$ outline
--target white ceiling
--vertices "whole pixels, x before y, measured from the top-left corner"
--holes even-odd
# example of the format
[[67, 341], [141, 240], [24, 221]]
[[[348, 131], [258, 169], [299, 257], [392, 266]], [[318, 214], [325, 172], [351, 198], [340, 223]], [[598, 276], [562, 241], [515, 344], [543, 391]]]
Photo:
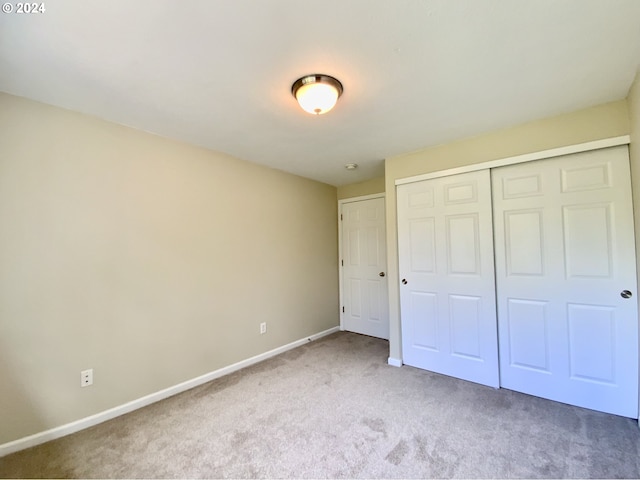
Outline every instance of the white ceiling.
[[[640, 62], [640, 0], [311, 0], [44, 0], [46, 12], [28, 15], [0, 14], [0, 90], [84, 113], [204, 147], [334, 185], [342, 185], [383, 175], [383, 158], [521, 123], [625, 98]], [[344, 84], [344, 93], [335, 109], [324, 116], [309, 116], [298, 107], [289, 89], [297, 78], [313, 72], [336, 76]], [[347, 172], [345, 163], [358, 163], [361, 168]]]

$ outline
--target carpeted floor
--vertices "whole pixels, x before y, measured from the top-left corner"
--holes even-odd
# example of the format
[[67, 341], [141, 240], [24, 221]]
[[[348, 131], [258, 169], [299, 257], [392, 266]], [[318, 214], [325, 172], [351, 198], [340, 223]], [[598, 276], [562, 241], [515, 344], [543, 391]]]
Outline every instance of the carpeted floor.
[[44, 478], [463, 478], [640, 478], [640, 429], [635, 421], [540, 399], [506, 390], [496, 390], [409, 367], [398, 368], [387, 366], [388, 344], [383, 340], [341, 332], [153, 405], [86, 430], [0, 459], [0, 477]]

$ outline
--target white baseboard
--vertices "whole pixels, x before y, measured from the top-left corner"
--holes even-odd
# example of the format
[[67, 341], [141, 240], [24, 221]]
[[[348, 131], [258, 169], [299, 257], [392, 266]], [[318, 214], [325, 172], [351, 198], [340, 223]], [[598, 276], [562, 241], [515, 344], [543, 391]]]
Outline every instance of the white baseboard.
[[400, 367], [403, 365], [402, 360], [395, 358], [389, 357], [388, 360], [388, 364], [395, 367]]
[[236, 363], [222, 368], [121, 405], [73, 422], [25, 437], [0, 445], [0, 457], [56, 439], [71, 434], [117, 417], [201, 385], [210, 381], [229, 374], [310, 342], [339, 331], [339, 327], [332, 328]]

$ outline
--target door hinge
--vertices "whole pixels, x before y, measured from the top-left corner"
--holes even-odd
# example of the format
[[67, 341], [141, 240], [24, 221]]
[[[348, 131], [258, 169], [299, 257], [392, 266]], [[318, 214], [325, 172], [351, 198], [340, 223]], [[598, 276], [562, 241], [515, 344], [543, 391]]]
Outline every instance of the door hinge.
[[344, 266], [344, 260], [341, 260], [341, 266]]
[[340, 219], [342, 222], [343, 218], [343, 214], [340, 214]]
[[342, 311], [344, 314], [345, 310], [344, 305], [342, 308]]

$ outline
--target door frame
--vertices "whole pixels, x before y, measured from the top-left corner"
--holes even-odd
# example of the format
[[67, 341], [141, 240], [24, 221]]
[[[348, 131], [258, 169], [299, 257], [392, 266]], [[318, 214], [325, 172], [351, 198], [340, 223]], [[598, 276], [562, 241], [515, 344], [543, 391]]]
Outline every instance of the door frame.
[[[340, 326], [340, 330], [344, 332], [344, 300], [345, 296], [344, 291], [344, 281], [343, 277], [344, 273], [343, 264], [343, 228], [342, 215], [343, 205], [350, 203], [380, 198], [385, 199], [385, 209], [386, 207], [386, 193], [382, 192], [383, 193], [372, 194], [338, 200], [338, 238], [339, 256], [338, 260], [339, 276], [339, 304]], [[386, 222], [385, 224], [385, 231], [386, 229]]]

